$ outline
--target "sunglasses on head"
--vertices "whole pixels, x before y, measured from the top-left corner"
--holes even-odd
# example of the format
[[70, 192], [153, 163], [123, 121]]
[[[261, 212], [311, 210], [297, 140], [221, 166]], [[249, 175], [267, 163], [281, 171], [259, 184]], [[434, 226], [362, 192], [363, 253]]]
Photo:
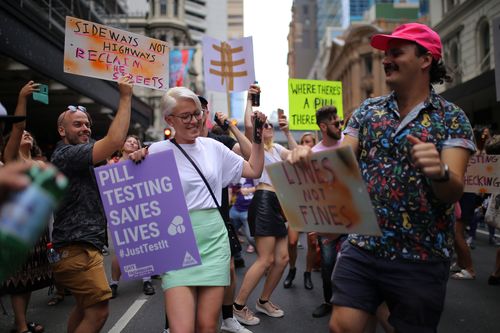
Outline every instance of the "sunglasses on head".
[[87, 109], [83, 106], [79, 106], [79, 105], [77, 106], [69, 105], [68, 104], [67, 109], [72, 112], [81, 111], [86, 113], [87, 111]]
[[64, 114], [59, 123], [60, 126], [62, 124], [67, 112], [69, 112], [68, 111], [73, 113], [77, 111], [80, 111], [86, 113], [88, 117], [90, 124], [92, 123], [89, 115], [86, 108], [83, 106], [77, 105], [79, 106], [69, 105], [68, 104], [67, 109], [64, 113]]
[[273, 125], [269, 123], [265, 123], [263, 127], [266, 129], [273, 129]]

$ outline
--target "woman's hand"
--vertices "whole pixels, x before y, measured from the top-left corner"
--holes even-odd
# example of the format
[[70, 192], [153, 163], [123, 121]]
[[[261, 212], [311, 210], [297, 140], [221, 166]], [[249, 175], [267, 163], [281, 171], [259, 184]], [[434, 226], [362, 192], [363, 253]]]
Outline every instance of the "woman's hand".
[[134, 163], [139, 164], [143, 161], [148, 154], [148, 150], [146, 146], [145, 148], [138, 149], [138, 150], [128, 155], [128, 158], [134, 162]]

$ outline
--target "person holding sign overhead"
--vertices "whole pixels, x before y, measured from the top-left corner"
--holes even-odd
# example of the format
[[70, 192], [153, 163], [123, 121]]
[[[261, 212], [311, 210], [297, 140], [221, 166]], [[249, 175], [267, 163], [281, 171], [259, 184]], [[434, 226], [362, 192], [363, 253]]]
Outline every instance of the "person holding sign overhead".
[[[385, 301], [390, 311], [389, 322], [397, 332], [435, 332], [443, 309], [453, 245], [453, 204], [462, 196], [464, 185], [463, 180], [469, 157], [475, 150], [472, 127], [463, 111], [437, 94], [431, 86], [449, 79], [442, 61], [442, 44], [438, 34], [423, 24], [409, 23], [398, 26], [390, 35], [374, 35], [371, 40], [372, 47], [386, 52], [382, 62], [386, 75], [386, 82], [392, 91], [389, 95], [367, 99], [353, 114], [344, 132], [343, 146], [351, 146], [357, 158], [382, 232], [382, 237], [350, 235], [343, 245], [333, 273], [333, 314], [330, 321], [330, 332], [362, 332], [379, 305]], [[295, 154], [295, 162], [308, 156]]]
[[69, 179], [69, 190], [55, 213], [53, 233], [53, 243], [60, 256], [60, 260], [52, 264], [53, 274], [57, 284], [70, 290], [75, 298], [76, 305], [69, 317], [67, 329], [69, 333], [80, 333], [99, 332], [106, 322], [108, 315], [108, 300], [113, 296], [104, 271], [102, 250], [107, 243], [106, 228], [107, 224], [93, 170], [94, 166], [105, 164], [107, 159], [122, 146], [128, 131], [131, 112], [132, 84], [129, 75], [119, 78], [118, 84], [120, 96], [118, 109], [105, 137], [95, 142], [91, 138], [91, 119], [84, 106], [68, 106], [66, 110], [59, 115], [57, 125], [61, 139], [53, 153], [51, 160]]
[[[147, 149], [142, 149], [130, 155], [131, 159], [138, 162], [147, 155], [167, 150], [173, 150], [193, 228], [203, 265], [165, 273], [162, 278], [162, 286], [164, 290], [166, 310], [169, 322], [169, 330], [173, 333], [216, 332], [224, 294], [224, 287], [230, 284], [230, 251], [227, 230], [218, 208], [221, 200], [222, 188], [238, 180], [242, 177], [257, 178], [261, 175], [264, 163], [264, 151], [260, 134], [261, 128], [257, 132], [252, 145], [250, 159], [246, 161], [221, 143], [210, 138], [201, 136], [203, 113], [199, 98], [195, 93], [184, 87], [176, 87], [168, 90], [161, 100], [161, 107], [166, 121], [175, 131], [175, 139], [156, 142]], [[261, 112], [254, 115], [262, 125], [267, 119]]]

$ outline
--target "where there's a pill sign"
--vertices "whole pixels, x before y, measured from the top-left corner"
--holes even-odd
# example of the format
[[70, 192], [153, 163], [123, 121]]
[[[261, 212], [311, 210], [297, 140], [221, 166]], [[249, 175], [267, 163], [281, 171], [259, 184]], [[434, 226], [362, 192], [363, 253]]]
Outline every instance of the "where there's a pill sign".
[[315, 114], [318, 109], [324, 106], [331, 105], [336, 107], [338, 116], [343, 119], [342, 96], [342, 83], [338, 81], [302, 80], [304, 79], [288, 79], [288, 85], [289, 107], [289, 126], [291, 130], [318, 130]]

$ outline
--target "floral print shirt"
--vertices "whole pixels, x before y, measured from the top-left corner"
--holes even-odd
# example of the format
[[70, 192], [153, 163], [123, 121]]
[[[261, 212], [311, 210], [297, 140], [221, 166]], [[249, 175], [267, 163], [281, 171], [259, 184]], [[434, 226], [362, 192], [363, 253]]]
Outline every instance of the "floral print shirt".
[[454, 205], [441, 202], [433, 192], [430, 181], [411, 161], [411, 144], [406, 137], [409, 133], [425, 142], [430, 142], [435, 144], [439, 152], [449, 147], [459, 147], [469, 150], [472, 154], [476, 150], [473, 138], [473, 130], [465, 113], [457, 106], [446, 101], [431, 88], [430, 97], [418, 105], [403, 118], [400, 117], [394, 93], [386, 96], [368, 99], [355, 111], [343, 134], [359, 139], [358, 160], [362, 175], [367, 186], [382, 234], [382, 237], [354, 235], [349, 236], [350, 243], [368, 251], [379, 257], [417, 261], [429, 261], [450, 260], [452, 253], [453, 239]]

